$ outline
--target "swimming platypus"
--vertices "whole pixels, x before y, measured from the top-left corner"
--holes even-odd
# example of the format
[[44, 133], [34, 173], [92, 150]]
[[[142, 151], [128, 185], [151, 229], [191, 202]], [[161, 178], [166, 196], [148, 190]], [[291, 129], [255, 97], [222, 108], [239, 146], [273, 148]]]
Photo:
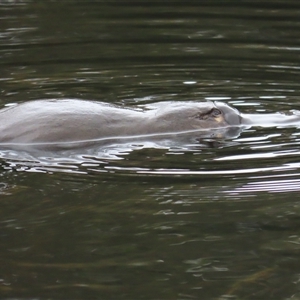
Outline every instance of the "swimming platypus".
[[241, 119], [238, 111], [223, 103], [203, 102], [161, 102], [142, 107], [121, 107], [101, 102], [72, 99], [57, 100], [41, 100], [31, 101], [5, 108], [0, 111], [0, 146], [17, 146], [21, 148], [25, 146], [58, 146], [69, 148], [76, 147], [101, 140], [122, 137], [131, 137], [190, 132], [200, 130], [223, 128], [240, 125]]
[[[222, 102], [206, 102], [188, 101], [160, 102], [147, 105], [140, 105], [132, 107], [122, 107], [101, 102], [71, 99], [58, 100], [53, 98], [52, 100], [40, 100], [25, 102], [21, 104], [10, 106], [0, 110], [0, 148], [11, 148], [26, 149], [30, 148], [59, 149], [69, 149], [88, 146], [105, 140], [148, 137], [149, 136], [164, 136], [174, 134], [199, 133], [200, 137], [208, 137], [211, 130], [217, 130], [219, 134], [211, 136], [236, 137], [245, 128], [253, 126], [279, 126], [300, 125], [300, 111], [293, 111], [287, 114], [278, 113], [260, 114], [241, 114], [235, 109]], [[231, 135], [227, 133], [231, 131]]]

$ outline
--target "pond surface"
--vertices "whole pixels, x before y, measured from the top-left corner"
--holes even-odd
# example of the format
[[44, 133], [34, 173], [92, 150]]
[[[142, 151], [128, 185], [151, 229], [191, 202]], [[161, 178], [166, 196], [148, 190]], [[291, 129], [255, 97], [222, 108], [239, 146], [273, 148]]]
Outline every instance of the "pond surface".
[[[2, 156], [0, 190], [1, 194], [0, 249], [2, 261], [0, 275], [0, 299], [300, 299], [300, 161], [299, 154], [300, 136], [298, 127], [250, 127], [234, 138], [202, 141], [184, 146], [166, 143], [163, 147], [153, 143], [112, 145], [104, 149], [100, 161], [79, 163], [75, 160], [64, 161], [48, 158], [43, 162]], [[296, 1], [176, 1], [42, 1], [2, 0], [0, 4], [0, 84], [1, 106], [37, 99], [60, 98], [73, 98], [97, 100], [122, 105], [144, 104], [159, 101], [223, 101], [244, 113], [263, 113], [299, 110], [300, 84], [300, 4]]]

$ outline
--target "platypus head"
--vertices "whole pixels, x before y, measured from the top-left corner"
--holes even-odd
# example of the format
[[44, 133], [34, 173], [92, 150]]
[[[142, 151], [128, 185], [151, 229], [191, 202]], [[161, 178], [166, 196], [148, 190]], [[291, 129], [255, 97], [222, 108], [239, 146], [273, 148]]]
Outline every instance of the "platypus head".
[[225, 127], [235, 127], [241, 125], [241, 117], [238, 111], [224, 103], [220, 102], [208, 102], [199, 104], [196, 108], [196, 112], [193, 116], [192, 120], [192, 124], [194, 128], [198, 128], [211, 129]]
[[187, 101], [183, 102], [177, 101], [179, 102], [165, 102], [155, 106], [156, 110], [155, 115], [155, 123], [151, 124], [156, 128], [157, 131], [164, 132], [181, 132], [197, 130], [205, 130], [227, 128], [238, 128], [241, 124], [241, 117], [238, 111], [224, 103], [220, 102], [203, 102]]

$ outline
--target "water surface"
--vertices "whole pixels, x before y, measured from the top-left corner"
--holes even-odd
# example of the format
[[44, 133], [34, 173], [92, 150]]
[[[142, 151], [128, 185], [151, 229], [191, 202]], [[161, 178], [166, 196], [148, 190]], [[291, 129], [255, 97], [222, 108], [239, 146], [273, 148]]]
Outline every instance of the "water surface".
[[[162, 146], [155, 143], [115, 144], [103, 149], [101, 159], [79, 163], [76, 157], [67, 161], [49, 157], [35, 162], [29, 157], [12, 156], [1, 160], [1, 250], [0, 294], [2, 299], [282, 299], [300, 299], [299, 228], [299, 131], [297, 127], [251, 127], [232, 139], [196, 141], [179, 145], [170, 141]], [[2, 106], [36, 99], [71, 98], [98, 100], [121, 105], [145, 104], [160, 101], [223, 101], [246, 113], [265, 113], [300, 109], [299, 98], [300, 5], [295, 1], [279, 1], [266, 3], [255, 1], [200, 2], [190, 1], [179, 2], [31, 1], [0, 1], [0, 93]]]

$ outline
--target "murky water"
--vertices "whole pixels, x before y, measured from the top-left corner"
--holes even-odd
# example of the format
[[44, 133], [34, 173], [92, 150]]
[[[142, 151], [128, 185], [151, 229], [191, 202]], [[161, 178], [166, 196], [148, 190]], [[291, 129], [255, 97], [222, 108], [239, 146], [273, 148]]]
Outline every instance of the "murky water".
[[[245, 130], [235, 137], [224, 140], [209, 140], [179, 143], [171, 139], [162, 144], [151, 141], [131, 144], [119, 143], [105, 146], [97, 159], [86, 152], [84, 162], [80, 156], [45, 156], [37, 160], [11, 152], [2, 152], [1, 173], [0, 251], [2, 260], [0, 275], [0, 299], [284, 299], [300, 299], [300, 265], [299, 260], [300, 222], [300, 205], [298, 194], [300, 189], [299, 130], [297, 126], [265, 127], [254, 126]], [[296, 1], [259, 2], [255, 1], [207, 2], [186, 1], [182, 2], [78, 1], [4, 1], [0, 2], [0, 91], [2, 106], [35, 99], [58, 98], [92, 99], [123, 105], [143, 104], [158, 101], [213, 100], [224, 101], [244, 113], [263, 113], [300, 110], [299, 100], [300, 4]]]

